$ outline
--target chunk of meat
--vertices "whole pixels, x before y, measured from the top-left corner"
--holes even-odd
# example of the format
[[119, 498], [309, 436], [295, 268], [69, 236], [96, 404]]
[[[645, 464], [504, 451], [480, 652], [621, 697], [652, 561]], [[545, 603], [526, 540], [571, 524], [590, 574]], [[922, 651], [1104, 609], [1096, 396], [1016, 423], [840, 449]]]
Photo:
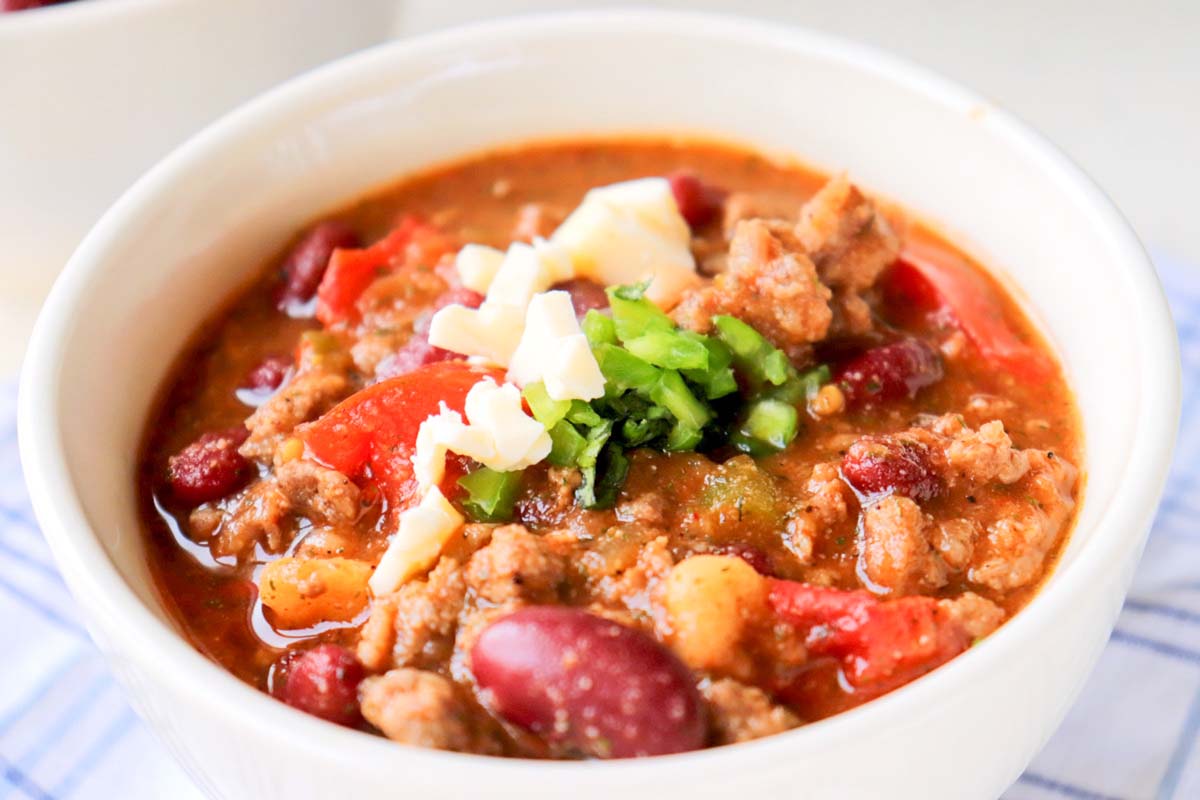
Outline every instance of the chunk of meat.
[[280, 552], [293, 531], [290, 502], [274, 480], [259, 480], [252, 484], [236, 498], [217, 531], [215, 539], [210, 543], [210, 549], [216, 557], [236, 556], [240, 557], [251, 552], [256, 544], [261, 543], [270, 552]]
[[390, 667], [433, 667], [446, 659], [452, 650], [459, 615], [465, 603], [466, 585], [460, 563], [453, 558], [442, 558], [424, 581], [413, 581], [404, 585], [396, 593], [373, 601], [370, 617], [363, 628], [356, 654], [369, 670], [378, 671]]
[[738, 224], [731, 243], [727, 270], [714, 278], [709, 284], [687, 291], [672, 315], [680, 325], [702, 333], [710, 332], [714, 314], [731, 314], [751, 325], [796, 361], [807, 360], [809, 345], [826, 337], [832, 317], [829, 305], [830, 291], [818, 278], [814, 265], [803, 252], [789, 249], [764, 221], [750, 220]]
[[865, 333], [871, 326], [869, 310], [861, 297], [862, 292], [873, 286], [883, 270], [898, 257], [901, 241], [893, 227], [873, 203], [842, 175], [831, 180], [802, 207], [795, 234], [815, 265], [822, 281], [833, 290], [837, 321], [833, 329], [848, 333]]
[[589, 595], [599, 607], [629, 612], [630, 618], [644, 627], [653, 627], [664, 620], [662, 594], [664, 583], [675, 562], [669, 547], [669, 539], [658, 530], [637, 525], [615, 526], [607, 532], [602, 540], [584, 553], [579, 562], [587, 578]]
[[1073, 490], [1077, 476], [1077, 468], [1053, 454], [1027, 449], [1024, 453], [1029, 465], [1026, 497], [1013, 497], [1008, 511], [989, 527], [967, 575], [972, 582], [1000, 591], [1006, 591], [1027, 585], [1040, 575], [1047, 555], [1056, 543], [1074, 507]]
[[946, 583], [946, 566], [930, 545], [931, 520], [912, 499], [896, 495], [890, 495], [864, 509], [859, 560], [860, 573], [869, 580], [868, 587], [877, 593], [902, 595], [940, 587]]
[[815, 464], [811, 474], [805, 485], [805, 502], [797, 504], [788, 518], [784, 533], [784, 543], [803, 565], [811, 563], [814, 545], [823, 535], [846, 519], [849, 513], [846, 499], [847, 487], [839, 473], [839, 466], [835, 461]]
[[962, 629], [974, 640], [987, 636], [999, 627], [1005, 617], [1005, 611], [999, 606], [991, 601], [972, 592], [966, 592], [956, 597], [937, 600], [939, 618]]
[[722, 745], [748, 741], [792, 729], [800, 725], [801, 721], [796, 715], [785, 707], [774, 703], [767, 694], [757, 687], [749, 686], [730, 679], [703, 682], [700, 687], [701, 693], [708, 703], [710, 735], [714, 744]]
[[936, 524], [932, 532], [931, 543], [934, 549], [951, 570], [958, 571], [965, 569], [973, 557], [975, 543], [981, 533], [979, 524], [972, 520], [959, 518], [941, 521]]
[[496, 529], [489, 544], [475, 553], [468, 562], [466, 568], [466, 584], [480, 597], [491, 603], [498, 604], [519, 600], [535, 602], [554, 602], [566, 575], [566, 564], [562, 556], [550, 550], [542, 538], [530, 533], [524, 526], [513, 524]]
[[256, 409], [245, 422], [250, 435], [238, 450], [244, 457], [266, 463], [271, 463], [276, 446], [300, 424], [314, 419], [332, 407], [351, 392], [351, 385], [345, 373], [318, 369], [300, 373]]
[[328, 523], [352, 522], [358, 517], [360, 510], [360, 490], [349, 478], [337, 471], [305, 459], [298, 459], [278, 465], [275, 471], [279, 489], [287, 498], [293, 510], [316, 521]]
[[791, 196], [761, 191], [752, 192], [738, 191], [729, 194], [724, 203], [722, 226], [726, 238], [731, 238], [739, 223], [745, 221], [754, 219], [775, 220], [793, 220], [797, 218], [800, 205]]
[[981, 425], [977, 430], [972, 430], [964, 425], [958, 417], [945, 417], [934, 427], [935, 431], [948, 433], [952, 438], [945, 449], [946, 460], [951, 468], [977, 484], [993, 480], [1010, 485], [1023, 477], [1029, 468], [1029, 459], [1027, 453], [1014, 447], [1001, 422], [994, 420]]
[[360, 700], [363, 717], [391, 740], [405, 744], [446, 750], [471, 751], [474, 738], [468, 721], [469, 715], [450, 681], [434, 673], [408, 668], [390, 670], [383, 675], [365, 679], [360, 686]]

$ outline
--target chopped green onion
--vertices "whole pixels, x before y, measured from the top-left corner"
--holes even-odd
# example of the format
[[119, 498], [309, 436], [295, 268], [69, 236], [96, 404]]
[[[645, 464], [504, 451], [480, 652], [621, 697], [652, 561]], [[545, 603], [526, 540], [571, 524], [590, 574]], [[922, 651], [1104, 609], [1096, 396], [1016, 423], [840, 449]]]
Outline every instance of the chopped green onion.
[[764, 455], [770, 452], [784, 450], [798, 433], [798, 412], [795, 406], [775, 399], [761, 399], [751, 404], [746, 412], [742, 422], [730, 438], [731, 444], [738, 449], [753, 455]]
[[651, 390], [651, 400], [665, 407], [681, 422], [698, 429], [702, 428], [712, 419], [713, 414], [706, 404], [696, 398], [677, 371], [667, 370], [662, 373], [658, 382]]
[[501, 472], [485, 467], [481, 467], [459, 479], [458, 484], [468, 492], [468, 496], [463, 502], [464, 509], [472, 520], [482, 522], [504, 522], [512, 519], [514, 504], [519, 491], [523, 475], [523, 471]]
[[611, 316], [592, 308], [586, 314], [581, 324], [581, 328], [591, 346], [594, 350], [599, 344], [617, 344], [615, 324]]
[[522, 393], [532, 412], [535, 419], [548, 429], [553, 428], [558, 422], [564, 418], [571, 407], [571, 401], [550, 399], [543, 382], [537, 382], [527, 385]]

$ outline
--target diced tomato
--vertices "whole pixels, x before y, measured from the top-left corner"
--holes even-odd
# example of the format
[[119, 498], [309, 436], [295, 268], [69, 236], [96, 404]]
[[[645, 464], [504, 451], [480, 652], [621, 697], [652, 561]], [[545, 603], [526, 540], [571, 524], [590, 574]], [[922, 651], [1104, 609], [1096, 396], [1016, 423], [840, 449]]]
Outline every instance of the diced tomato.
[[[309, 454], [325, 464], [357, 480], [371, 478], [377, 483], [391, 510], [403, 510], [415, 499], [417, 488], [411, 462], [419, 426], [428, 416], [438, 413], [441, 404], [461, 413], [470, 388], [487, 376], [503, 382], [503, 372], [493, 369], [474, 366], [461, 361], [447, 361], [427, 365], [414, 371], [371, 385], [348, 398], [321, 417], [299, 430]], [[447, 477], [442, 486], [451, 488], [463, 473], [461, 464], [451, 458], [447, 463]]]
[[919, 243], [911, 243], [883, 279], [883, 290], [889, 304], [902, 310], [944, 311], [972, 342], [986, 360], [1024, 380], [1044, 379], [1053, 372], [1053, 364], [1045, 354], [1018, 338], [1006, 321], [1002, 304], [992, 287], [966, 265], [946, 256], [944, 252]]
[[947, 621], [941, 616], [935, 598], [915, 596], [882, 602], [865, 590], [847, 591], [782, 580], [771, 580], [770, 602], [777, 615], [794, 625], [806, 629], [806, 644], [811, 655], [832, 657], [839, 661], [847, 680], [856, 687], [883, 681], [903, 683], [943, 663], [964, 650], [970, 639], [958, 625]]
[[402, 218], [396, 228], [379, 241], [364, 249], [339, 249], [334, 251], [317, 291], [316, 317], [326, 327], [357, 318], [357, 300], [381, 272], [420, 266], [432, 266], [447, 252], [453, 249], [453, 242], [448, 235], [410, 215]]

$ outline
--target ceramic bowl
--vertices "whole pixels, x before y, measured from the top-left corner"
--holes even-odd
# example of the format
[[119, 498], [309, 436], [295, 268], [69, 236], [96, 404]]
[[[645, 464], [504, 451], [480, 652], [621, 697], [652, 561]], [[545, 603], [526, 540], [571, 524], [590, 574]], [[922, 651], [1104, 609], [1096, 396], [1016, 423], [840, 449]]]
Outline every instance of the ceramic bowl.
[[[135, 706], [209, 795], [226, 798], [647, 798], [713, 796], [833, 798], [996, 798], [1049, 737], [1078, 693], [1110, 632], [1160, 496], [1178, 420], [1179, 366], [1174, 330], [1155, 273], [1126, 222], [1100, 191], [1057, 150], [1008, 115], [935, 75], [864, 47], [801, 30], [721, 17], [622, 11], [527, 18], [479, 25], [375, 49], [310, 74], [254, 101], [195, 137], [152, 170], [107, 213], [72, 258], [39, 319], [23, 380], [20, 405], [21, 448], [34, 505], [66, 580]], [[190, 647], [164, 612], [148, 573], [135, 502], [134, 472], [142, 428], [171, 362], [196, 327], [305, 221], [411, 171], [489, 147], [535, 139], [625, 132], [698, 134], [737, 141], [838, 171], [935, 222], [1012, 286], [1060, 355], [1079, 402], [1085, 433], [1085, 496], [1074, 533], [1054, 575], [1028, 607], [986, 641], [924, 678], [848, 713], [752, 743], [675, 756], [617, 762], [556, 763], [499, 759], [409, 748], [312, 719], [242, 684]]]

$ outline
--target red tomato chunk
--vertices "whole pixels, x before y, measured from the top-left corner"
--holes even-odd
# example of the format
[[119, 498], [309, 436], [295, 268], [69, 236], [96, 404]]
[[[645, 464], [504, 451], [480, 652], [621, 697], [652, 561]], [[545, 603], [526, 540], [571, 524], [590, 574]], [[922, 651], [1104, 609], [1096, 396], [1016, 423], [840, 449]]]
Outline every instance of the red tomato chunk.
[[292, 248], [283, 265], [283, 282], [277, 302], [279, 308], [293, 316], [304, 317], [313, 315], [309, 304], [316, 293], [335, 250], [359, 247], [361, 243], [356, 233], [346, 224], [336, 221], [325, 221], [317, 224]]

